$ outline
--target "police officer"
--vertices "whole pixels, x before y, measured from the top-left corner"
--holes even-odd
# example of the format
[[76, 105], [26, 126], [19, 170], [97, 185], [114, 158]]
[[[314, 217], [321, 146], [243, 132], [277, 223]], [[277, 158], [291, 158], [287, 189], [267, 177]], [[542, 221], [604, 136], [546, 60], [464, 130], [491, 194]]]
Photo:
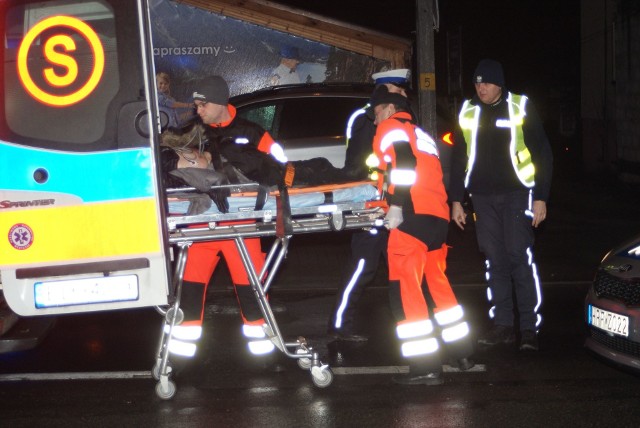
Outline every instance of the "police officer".
[[[342, 341], [362, 342], [367, 340], [366, 336], [354, 332], [354, 321], [357, 303], [361, 296], [365, 286], [374, 279], [381, 257], [386, 258], [386, 251], [388, 235], [387, 230], [372, 229], [368, 231], [354, 232], [351, 239], [351, 255], [337, 295], [328, 330], [329, 334]], [[344, 171], [355, 180], [366, 180], [369, 176], [368, 158], [373, 155], [373, 139], [376, 129], [374, 122], [373, 108], [368, 104], [362, 108], [355, 111], [348, 120], [346, 132], [347, 142], [347, 147]], [[406, 69], [394, 69], [376, 73], [371, 76], [376, 85], [385, 85], [390, 92], [399, 94], [406, 97], [410, 81], [410, 71]]]
[[466, 187], [475, 210], [477, 238], [480, 250], [485, 254], [490, 301], [492, 305], [489, 314], [493, 321], [493, 327], [478, 340], [479, 345], [488, 346], [513, 343], [515, 339], [513, 290], [519, 316], [520, 350], [538, 350], [538, 331], [540, 324], [541, 291], [533, 255], [534, 234], [532, 227], [537, 227], [545, 220], [552, 173], [552, 154], [549, 142], [535, 108], [526, 96], [506, 91], [502, 65], [497, 61], [485, 59], [478, 64], [473, 76], [476, 95], [463, 103], [459, 116], [459, 127], [455, 141], [450, 188], [453, 221], [462, 229], [466, 223], [466, 216], [462, 204]]
[[395, 93], [389, 93], [385, 85], [375, 89], [371, 101], [377, 126], [373, 144], [379, 170], [385, 172], [386, 190], [385, 196], [389, 207], [386, 217], [387, 226], [390, 230], [388, 241], [389, 283], [390, 304], [396, 323], [396, 333], [401, 345], [401, 354], [409, 361], [410, 373], [394, 377], [396, 383], [412, 385], [442, 385], [442, 359], [444, 355], [457, 362], [460, 369], [467, 370], [475, 365], [468, 358], [473, 351], [469, 336], [469, 326], [446, 275], [447, 237], [449, 217], [449, 210], [438, 149], [434, 140], [416, 124], [408, 110], [407, 98]]

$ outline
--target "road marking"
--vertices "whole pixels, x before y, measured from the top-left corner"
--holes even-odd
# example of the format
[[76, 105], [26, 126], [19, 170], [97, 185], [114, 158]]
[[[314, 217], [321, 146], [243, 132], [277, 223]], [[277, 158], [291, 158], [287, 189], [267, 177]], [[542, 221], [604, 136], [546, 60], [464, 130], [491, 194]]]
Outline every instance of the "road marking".
[[38, 381], [61, 380], [83, 380], [106, 379], [126, 379], [147, 378], [151, 378], [152, 376], [150, 371], [125, 371], [123, 372], [80, 372], [58, 373], [33, 373], [11, 374], [0, 375], [0, 382], [21, 381]]
[[[376, 366], [372, 367], [330, 367], [334, 375], [356, 375], [379, 374], [390, 374], [409, 373], [409, 366]], [[476, 364], [475, 366], [465, 372], [486, 372], [486, 366], [483, 364]], [[448, 373], [463, 372], [457, 368], [447, 365], [443, 365], [443, 371]]]
[[[9, 374], [0, 375], [0, 382], [35, 381], [84, 380], [119, 379], [143, 379], [152, 378], [151, 371], [124, 371], [122, 372], [80, 372], [58, 373], [31, 373]], [[373, 366], [371, 367], [336, 367], [330, 368], [334, 375], [361, 375], [384, 374], [396, 374], [409, 372], [409, 366]], [[465, 372], [486, 372], [486, 366], [482, 364], [477, 364]], [[443, 371], [450, 373], [461, 372], [461, 370], [444, 364]]]

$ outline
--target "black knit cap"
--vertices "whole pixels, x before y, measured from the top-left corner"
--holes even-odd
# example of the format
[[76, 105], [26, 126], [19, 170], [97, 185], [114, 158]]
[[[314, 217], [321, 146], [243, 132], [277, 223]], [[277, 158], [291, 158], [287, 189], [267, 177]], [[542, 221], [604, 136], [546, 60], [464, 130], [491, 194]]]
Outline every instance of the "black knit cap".
[[380, 85], [375, 88], [370, 100], [370, 104], [372, 108], [376, 107], [377, 105], [384, 104], [394, 104], [404, 108], [408, 108], [408, 101], [406, 97], [398, 93], [390, 93], [386, 85]]
[[210, 76], [202, 80], [197, 84], [196, 89], [193, 93], [193, 99], [211, 103], [225, 106], [228, 104], [229, 94], [229, 88], [227, 83], [221, 76]]
[[473, 83], [490, 83], [500, 87], [505, 87], [505, 80], [502, 65], [497, 61], [489, 59], [483, 59], [478, 64], [473, 76]]

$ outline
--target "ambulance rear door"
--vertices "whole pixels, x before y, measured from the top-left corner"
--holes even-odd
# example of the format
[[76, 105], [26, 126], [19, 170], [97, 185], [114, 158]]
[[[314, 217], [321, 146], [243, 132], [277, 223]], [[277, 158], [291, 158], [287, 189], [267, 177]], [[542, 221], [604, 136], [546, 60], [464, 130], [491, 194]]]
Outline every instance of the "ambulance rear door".
[[48, 1], [4, 0], [0, 4], [0, 31], [2, 35], [0, 77], [0, 265], [3, 293], [11, 309], [22, 316], [60, 314], [153, 306], [167, 304], [169, 269], [164, 197], [157, 169], [158, 117], [147, 2], [140, 0], [56, 0]]

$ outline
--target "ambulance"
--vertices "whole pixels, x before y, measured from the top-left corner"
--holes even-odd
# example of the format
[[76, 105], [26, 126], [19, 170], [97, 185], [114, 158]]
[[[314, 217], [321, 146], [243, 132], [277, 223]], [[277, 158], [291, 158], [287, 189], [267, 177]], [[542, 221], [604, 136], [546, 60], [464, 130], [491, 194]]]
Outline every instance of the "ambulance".
[[143, 0], [54, 0], [50, 1], [4, 0], [0, 3], [0, 57], [3, 61], [0, 67], [0, 265], [2, 297], [11, 312], [27, 319], [53, 319], [56, 315], [168, 305], [171, 271], [166, 223], [165, 201], [157, 164], [159, 133], [166, 116], [160, 116], [157, 105], [148, 3]]

